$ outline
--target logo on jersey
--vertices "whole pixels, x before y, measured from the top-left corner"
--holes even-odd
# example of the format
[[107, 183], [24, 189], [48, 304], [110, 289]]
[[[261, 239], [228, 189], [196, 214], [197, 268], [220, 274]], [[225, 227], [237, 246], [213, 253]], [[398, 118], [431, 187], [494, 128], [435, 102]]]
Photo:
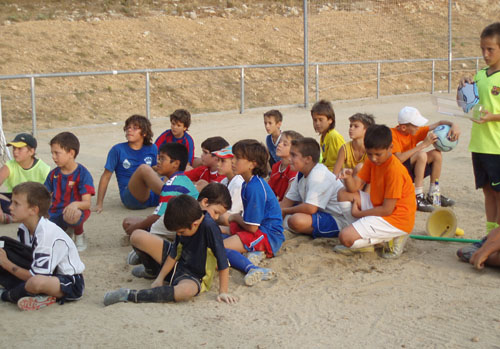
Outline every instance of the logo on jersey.
[[36, 268], [48, 270], [49, 268], [50, 255], [49, 254], [41, 253], [35, 253], [34, 262], [34, 267]]
[[131, 166], [131, 164], [128, 159], [125, 159], [122, 164], [122, 165], [125, 169], [129, 169]]
[[491, 90], [491, 94], [495, 96], [498, 96], [500, 93], [500, 87], [498, 86], [493, 86]]
[[74, 181], [68, 181], [68, 185], [69, 187], [73, 187], [75, 183]]
[[144, 160], [145, 163], [150, 166], [152, 165], [153, 159], [152, 157], [148, 156], [149, 157], [145, 157]]

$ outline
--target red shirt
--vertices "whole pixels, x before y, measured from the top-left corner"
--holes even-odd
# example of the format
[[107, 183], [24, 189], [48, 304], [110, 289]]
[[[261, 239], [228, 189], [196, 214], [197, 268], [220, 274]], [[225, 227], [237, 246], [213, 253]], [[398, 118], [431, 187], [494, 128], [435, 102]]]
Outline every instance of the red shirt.
[[280, 202], [284, 197], [288, 188], [290, 182], [296, 177], [297, 173], [296, 171], [292, 171], [289, 164], [281, 173], [280, 170], [281, 160], [273, 165], [270, 177], [268, 183], [271, 188], [276, 195]]
[[212, 182], [219, 182], [226, 177], [222, 175], [219, 175], [217, 171], [213, 173], [211, 173], [208, 167], [204, 166], [200, 166], [184, 173], [188, 178], [190, 178], [193, 183], [203, 179], [209, 183]]

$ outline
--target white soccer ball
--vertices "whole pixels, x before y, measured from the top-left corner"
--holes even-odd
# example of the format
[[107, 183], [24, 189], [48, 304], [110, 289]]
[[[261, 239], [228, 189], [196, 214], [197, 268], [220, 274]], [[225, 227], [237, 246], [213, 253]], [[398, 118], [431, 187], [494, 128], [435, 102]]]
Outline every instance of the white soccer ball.
[[457, 91], [457, 102], [464, 112], [464, 113], [468, 113], [479, 101], [478, 89], [475, 83], [470, 84], [466, 83], [463, 87], [459, 87]]
[[446, 152], [450, 151], [455, 148], [455, 147], [458, 143], [458, 140], [452, 141], [449, 140], [447, 136], [449, 132], [450, 128], [450, 126], [446, 125], [438, 125], [433, 131], [433, 133], [437, 135], [437, 139], [435, 143], [433, 143], [434, 147], [438, 150], [442, 152]]

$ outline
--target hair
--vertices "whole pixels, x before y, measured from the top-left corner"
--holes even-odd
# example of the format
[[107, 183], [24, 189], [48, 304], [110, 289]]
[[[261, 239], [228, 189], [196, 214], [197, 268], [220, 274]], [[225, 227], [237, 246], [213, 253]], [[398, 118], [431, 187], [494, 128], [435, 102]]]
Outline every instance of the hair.
[[369, 127], [366, 132], [364, 138], [364, 143], [365, 149], [387, 149], [391, 146], [392, 142], [392, 134], [390, 128], [385, 125], [378, 125], [376, 124]]
[[184, 127], [189, 128], [191, 123], [191, 114], [185, 109], [176, 109], [170, 116], [170, 122], [175, 121], [183, 123]]
[[73, 133], [69, 132], [61, 132], [52, 138], [49, 144], [51, 146], [55, 144], [59, 145], [59, 146], [67, 152], [71, 151], [69, 150], [74, 150], [75, 154], [74, 157], [75, 159], [79, 153], [80, 145], [80, 143], [78, 139]]
[[172, 161], [179, 160], [179, 171], [184, 171], [186, 167], [188, 160], [188, 150], [183, 144], [179, 143], [163, 143], [160, 147], [159, 152], [168, 155]]
[[323, 115], [332, 120], [332, 122], [328, 130], [334, 129], [335, 127], [335, 114], [331, 103], [325, 100], [320, 100], [314, 104], [311, 110], [311, 116], [318, 115]]
[[235, 157], [240, 158], [246, 159], [249, 161], [254, 161], [256, 165], [252, 172], [253, 175], [257, 175], [263, 177], [268, 174], [267, 164], [269, 159], [269, 155], [266, 147], [261, 143], [256, 140], [252, 139], [245, 139], [239, 141], [233, 145], [232, 150]]
[[311, 156], [313, 162], [318, 164], [320, 157], [321, 150], [318, 142], [314, 139], [310, 137], [303, 137], [299, 139], [292, 140], [292, 146], [297, 148], [297, 150], [301, 153], [303, 157]]
[[286, 137], [291, 140], [291, 141], [296, 140], [303, 138], [303, 136], [299, 133], [295, 131], [291, 130], [287, 130], [282, 132], [282, 136]]
[[274, 119], [276, 123], [281, 122], [282, 122], [283, 118], [282, 114], [279, 110], [273, 109], [274, 110], [270, 110], [263, 114], [264, 117], [269, 117], [274, 118]]
[[49, 192], [45, 186], [40, 183], [36, 182], [24, 182], [15, 186], [12, 191], [12, 195], [26, 194], [27, 202], [30, 207], [34, 207], [35, 206], [39, 208], [38, 217], [48, 217], [48, 212], [51, 202], [51, 196]]
[[223, 137], [217, 136], [215, 137], [210, 137], [206, 139], [201, 143], [201, 147], [207, 150], [211, 153], [215, 151], [221, 150], [223, 148], [229, 146], [229, 144]]
[[211, 182], [201, 190], [198, 196], [198, 202], [206, 198], [209, 205], [221, 205], [227, 210], [231, 209], [232, 203], [231, 196], [229, 191], [227, 187], [221, 183], [215, 182]]
[[491, 38], [496, 36], [497, 44], [500, 45], [500, 22], [495, 22], [485, 27], [481, 33], [480, 38], [482, 39], [487, 38]]
[[129, 126], [132, 125], [136, 125], [141, 129], [143, 137], [144, 137], [143, 144], [144, 145], [151, 145], [152, 143], [153, 132], [152, 130], [150, 121], [145, 117], [140, 115], [135, 114], [127, 118], [125, 122], [124, 131], [126, 131]]
[[353, 115], [348, 118], [351, 123], [356, 121], [360, 122], [364, 125], [365, 129], [367, 129], [371, 126], [375, 124], [374, 116], [371, 114], [361, 113], [357, 113]]
[[171, 198], [168, 204], [164, 216], [164, 224], [168, 231], [176, 231], [183, 228], [190, 228], [195, 221], [202, 217], [203, 213], [199, 204], [198, 201], [191, 196], [186, 194], [181, 195]]

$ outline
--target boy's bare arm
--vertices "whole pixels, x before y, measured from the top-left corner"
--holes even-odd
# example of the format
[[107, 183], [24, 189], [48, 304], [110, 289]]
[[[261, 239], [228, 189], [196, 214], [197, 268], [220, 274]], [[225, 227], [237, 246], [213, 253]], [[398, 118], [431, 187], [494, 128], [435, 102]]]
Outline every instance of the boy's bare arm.
[[239, 214], [234, 214], [228, 217], [228, 219], [229, 223], [233, 222], [237, 223], [240, 227], [249, 232], [254, 233], [259, 229], [259, 225], [252, 225], [248, 224], [243, 221], [243, 217]]
[[476, 269], [480, 269], [484, 268], [484, 264], [490, 255], [496, 252], [500, 252], [500, 229], [497, 228], [489, 233], [488, 237], [483, 246], [474, 253], [469, 261]]
[[301, 203], [299, 204], [294, 206], [283, 208], [282, 207], [282, 212], [283, 216], [298, 213], [302, 213], [311, 215], [316, 213], [318, 211], [318, 207], [307, 203]]
[[134, 230], [141, 229], [147, 229], [151, 227], [160, 217], [160, 216], [156, 214], [152, 214], [141, 221], [135, 224], [132, 224], [124, 230], [130, 235]]
[[432, 132], [428, 132], [428, 133], [425, 139], [413, 148], [405, 152], [397, 152], [393, 154], [403, 163], [410, 158], [415, 154], [418, 152], [422, 151], [426, 148], [434, 143], [437, 139], [437, 135], [436, 135]]
[[2, 185], [5, 180], [9, 177], [10, 173], [10, 172], [9, 168], [5, 165], [3, 165], [0, 169], [0, 185]]
[[348, 192], [353, 193], [354, 193], [361, 189], [365, 184], [365, 183], [361, 178], [357, 176], [353, 176], [354, 171], [351, 169], [346, 168], [341, 171], [338, 177], [338, 179], [343, 179], [344, 181], [344, 186]]
[[345, 159], [345, 155], [344, 146], [342, 146], [339, 150], [336, 162], [334, 166], [332, 172], [336, 175], [334, 176], [338, 177], [343, 167], [343, 166]]
[[32, 275], [28, 270], [27, 270], [15, 264], [9, 260], [5, 251], [3, 248], [0, 248], [0, 266], [5, 270], [14, 276], [21, 280], [26, 281], [33, 276]]
[[441, 121], [429, 125], [429, 130], [431, 131], [435, 129], [437, 127], [441, 125], [446, 125], [450, 126], [450, 130], [448, 134], [448, 136], [451, 141], [458, 140], [461, 132], [457, 124], [447, 120], [439, 120]]
[[352, 205], [352, 212], [353, 217], [358, 218], [369, 216], [377, 216], [381, 217], [388, 216], [392, 214], [394, 210], [396, 205], [397, 199], [389, 199], [385, 198], [381, 206], [377, 206], [371, 209], [361, 211], [357, 205]]
[[176, 260], [169, 256], [168, 256], [166, 261], [162, 267], [160, 271], [160, 272], [155, 280], [152, 284], [152, 288], [157, 287], [163, 286], [163, 281], [164, 283], [165, 278], [168, 274], [173, 268], [176, 262]]
[[227, 269], [219, 270], [219, 294], [217, 298], [218, 303], [219, 302], [223, 301], [229, 304], [233, 304], [237, 302], [237, 299], [229, 294], [228, 294], [229, 272], [229, 268], [225, 268]]
[[95, 211], [99, 213], [102, 211], [103, 207], [103, 201], [106, 194], [107, 188], [112, 175], [112, 172], [106, 169], [105, 169], [102, 175], [101, 176], [98, 187], [97, 201], [96, 204]]

